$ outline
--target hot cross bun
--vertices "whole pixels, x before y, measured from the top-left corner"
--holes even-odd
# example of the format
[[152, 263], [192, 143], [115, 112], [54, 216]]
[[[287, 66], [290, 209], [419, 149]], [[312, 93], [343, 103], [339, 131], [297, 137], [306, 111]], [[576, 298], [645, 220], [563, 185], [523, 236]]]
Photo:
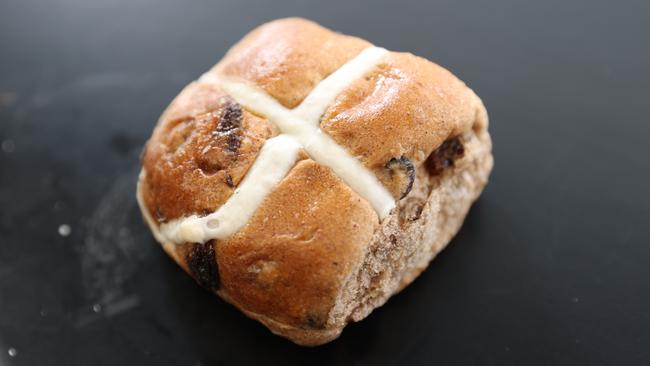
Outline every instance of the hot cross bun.
[[416, 278], [459, 229], [471, 205], [484, 188], [493, 165], [487, 113], [479, 97], [446, 69], [412, 54], [387, 51], [358, 38], [336, 33], [307, 20], [292, 18], [273, 21], [254, 30], [233, 47], [217, 65], [184, 89], [172, 102], [160, 118], [144, 149], [137, 198], [147, 223], [166, 252], [202, 286], [215, 293], [274, 332], [302, 345], [318, 345], [335, 339], [349, 321], [359, 321]]

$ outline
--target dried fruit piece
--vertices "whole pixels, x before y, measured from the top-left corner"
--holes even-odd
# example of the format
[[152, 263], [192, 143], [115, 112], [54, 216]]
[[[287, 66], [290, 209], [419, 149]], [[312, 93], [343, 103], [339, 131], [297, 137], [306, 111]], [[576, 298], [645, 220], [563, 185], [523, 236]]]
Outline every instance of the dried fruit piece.
[[243, 113], [240, 105], [230, 97], [224, 97], [225, 103], [220, 116], [219, 121], [213, 134], [214, 137], [220, 140], [224, 138], [226, 149], [232, 153], [236, 153], [241, 144], [241, 132], [240, 128], [242, 123]]
[[209, 241], [203, 244], [199, 243], [189, 244], [192, 245], [186, 255], [186, 260], [191, 274], [198, 283], [203, 287], [210, 290], [218, 290], [220, 281], [219, 276], [218, 266], [216, 259], [214, 248], [213, 241]]
[[403, 156], [399, 158], [393, 158], [386, 164], [386, 168], [389, 170], [390, 178], [390, 185], [389, 190], [394, 194], [398, 194], [400, 200], [406, 196], [412, 189], [415, 178], [415, 169], [410, 160]]
[[226, 174], [226, 178], [225, 179], [227, 186], [233, 188], [234, 186], [233, 180], [231, 175], [230, 174]]
[[241, 124], [243, 115], [241, 107], [235, 100], [230, 97], [224, 97], [224, 106], [221, 113], [219, 122], [216, 128], [216, 132], [226, 132], [241, 127]]
[[[211, 135], [212, 138], [208, 141], [208, 145], [203, 148], [202, 154], [197, 160], [198, 167], [207, 175], [213, 175], [231, 165], [237, 156], [237, 153], [242, 143], [243, 133], [241, 126], [243, 118], [243, 112], [241, 106], [230, 97], [224, 97], [221, 111], [217, 118], [216, 114], [208, 114], [205, 118], [219, 119]], [[228, 182], [226, 183], [231, 186]]]
[[427, 160], [426, 166], [430, 174], [435, 175], [441, 174], [446, 168], [453, 167], [455, 161], [463, 156], [464, 152], [464, 147], [458, 136], [447, 140], [440, 145], [430, 156]]

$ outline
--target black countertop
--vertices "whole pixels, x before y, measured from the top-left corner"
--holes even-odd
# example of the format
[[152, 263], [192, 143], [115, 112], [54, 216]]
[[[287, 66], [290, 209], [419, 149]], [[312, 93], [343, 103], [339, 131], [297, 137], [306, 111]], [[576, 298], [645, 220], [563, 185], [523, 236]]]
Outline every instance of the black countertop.
[[[267, 364], [402, 364], [563, 365], [650, 365], [650, 69], [650, 3], [646, 1], [404, 1], [394, 2], [218, 1], [127, 0], [109, 1], [60, 0], [56, 1], [0, 0], [0, 326], [0, 365], [225, 365], [257, 362]], [[496, 166], [487, 189], [472, 210], [458, 236], [417, 281], [361, 323], [350, 325], [338, 340], [318, 348], [300, 348], [275, 335], [199, 287], [162, 252], [141, 221], [134, 197], [139, 152], [161, 111], [182, 87], [215, 63], [235, 40], [265, 20], [298, 14], [394, 50], [411, 51], [444, 65], [466, 81], [484, 100], [490, 114]]]

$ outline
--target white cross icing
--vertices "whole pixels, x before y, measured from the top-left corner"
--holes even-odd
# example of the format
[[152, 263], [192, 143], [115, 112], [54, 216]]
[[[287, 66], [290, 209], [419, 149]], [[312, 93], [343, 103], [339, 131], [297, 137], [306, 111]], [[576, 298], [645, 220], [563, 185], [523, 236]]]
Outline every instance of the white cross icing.
[[169, 221], [157, 228], [149, 216], [145, 215], [157, 239], [168, 243], [203, 242], [213, 239], [224, 239], [236, 233], [247, 223], [269, 193], [288, 173], [293, 166], [300, 148], [304, 149], [314, 161], [328, 167], [354, 191], [370, 203], [381, 219], [385, 218], [395, 206], [395, 200], [373, 173], [319, 128], [321, 116], [343, 90], [373, 68], [388, 51], [378, 47], [371, 47], [364, 50], [318, 84], [297, 108], [289, 109], [259, 88], [244, 81], [205, 73], [198, 82], [216, 84], [222, 88], [242, 106], [263, 116], [276, 125], [282, 133], [266, 141], [257, 158], [231, 197], [215, 212], [203, 217], [194, 215]]

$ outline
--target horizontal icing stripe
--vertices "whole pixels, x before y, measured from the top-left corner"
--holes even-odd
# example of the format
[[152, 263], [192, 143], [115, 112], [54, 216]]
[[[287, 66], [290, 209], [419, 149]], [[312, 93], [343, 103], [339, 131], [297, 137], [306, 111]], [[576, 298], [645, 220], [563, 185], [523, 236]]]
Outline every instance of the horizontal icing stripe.
[[212, 239], [224, 239], [239, 231], [250, 219], [262, 202], [274, 187], [284, 178], [295, 163], [296, 158], [301, 146], [289, 136], [283, 134], [270, 139], [265, 142], [257, 158], [231, 197], [216, 212], [201, 217], [194, 215], [169, 221], [160, 225], [158, 234], [166, 241], [174, 243], [195, 242], [202, 243]]

